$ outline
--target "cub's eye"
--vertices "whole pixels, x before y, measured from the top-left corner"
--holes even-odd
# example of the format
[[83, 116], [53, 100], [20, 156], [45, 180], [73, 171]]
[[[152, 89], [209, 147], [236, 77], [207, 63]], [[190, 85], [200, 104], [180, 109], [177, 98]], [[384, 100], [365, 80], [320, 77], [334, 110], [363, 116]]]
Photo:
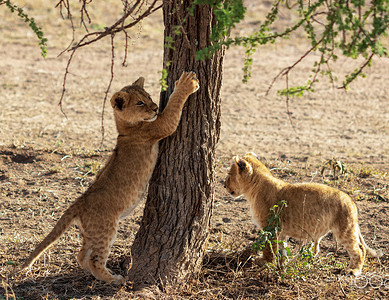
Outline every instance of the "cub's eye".
[[143, 106], [144, 104], [144, 102], [140, 101], [135, 105], [139, 106]]

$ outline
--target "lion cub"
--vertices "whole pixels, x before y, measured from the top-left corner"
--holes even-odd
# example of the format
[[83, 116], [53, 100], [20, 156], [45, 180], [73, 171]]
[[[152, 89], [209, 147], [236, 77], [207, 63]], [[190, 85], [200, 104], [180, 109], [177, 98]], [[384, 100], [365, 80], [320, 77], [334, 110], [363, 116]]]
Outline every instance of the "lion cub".
[[[287, 204], [281, 217], [281, 230], [278, 237], [282, 241], [289, 237], [300, 239], [313, 239], [315, 246], [315, 256], [319, 251], [319, 243], [323, 236], [331, 230], [337, 240], [341, 242], [349, 253], [351, 274], [360, 275], [366, 254], [376, 257], [378, 253], [367, 246], [361, 234], [358, 223], [358, 213], [356, 205], [348, 195], [334, 188], [322, 184], [310, 183], [290, 184], [274, 177], [268, 169], [258, 159], [254, 153], [249, 153], [241, 158], [235, 156], [227, 178], [225, 182], [225, 186], [228, 192], [235, 197], [244, 194], [249, 202], [254, 222], [263, 229], [267, 224], [270, 209], [281, 200], [285, 200]], [[266, 246], [263, 255], [264, 260], [271, 262], [274, 258], [270, 246]]]
[[40, 243], [25, 262], [23, 268], [29, 268], [41, 254], [73, 224], [79, 225], [83, 240], [82, 247], [77, 258], [80, 265], [83, 269], [88, 270], [98, 279], [113, 284], [123, 284], [126, 280], [120, 275], [114, 275], [106, 267], [107, 258], [118, 228], [119, 220], [128, 216], [140, 201], [153, 171], [158, 155], [158, 141], [172, 134], [177, 128], [180, 118], [182, 109], [187, 98], [199, 88], [199, 83], [194, 72], [184, 72], [178, 81], [166, 107], [162, 113], [158, 113], [158, 107], [152, 100], [149, 94], [143, 88], [145, 79], [141, 77], [131, 85], [125, 87], [113, 95], [111, 101], [118, 133], [117, 144], [105, 167], [98, 174], [94, 182], [85, 193], [76, 200], [64, 213], [48, 236]]

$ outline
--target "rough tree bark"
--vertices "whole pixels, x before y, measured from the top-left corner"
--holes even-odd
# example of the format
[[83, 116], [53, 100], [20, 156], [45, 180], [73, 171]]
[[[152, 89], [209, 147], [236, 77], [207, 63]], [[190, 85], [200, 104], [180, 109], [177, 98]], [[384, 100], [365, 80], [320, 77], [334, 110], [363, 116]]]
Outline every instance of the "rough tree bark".
[[[161, 93], [160, 106], [163, 110], [174, 87], [174, 83], [184, 71], [195, 71], [200, 81], [200, 89], [188, 99], [183, 110], [180, 124], [176, 133], [161, 142], [159, 158], [149, 186], [148, 196], [141, 225], [132, 247], [132, 267], [129, 271], [129, 278], [136, 284], [140, 285], [157, 283], [161, 281], [173, 283], [198, 270], [201, 265], [207, 239], [214, 195], [215, 163], [215, 147], [219, 137], [220, 127], [220, 93], [224, 52], [220, 51], [205, 61], [195, 61], [196, 51], [209, 45], [213, 18], [212, 9], [205, 5], [196, 8], [193, 16], [189, 16], [187, 10], [191, 5], [191, 0], [166, 0], [163, 11], [165, 29], [164, 36], [174, 38], [173, 48], [165, 48], [164, 57], [164, 67], [168, 73], [167, 81], [168, 91]], [[178, 27], [183, 34], [174, 34]]]

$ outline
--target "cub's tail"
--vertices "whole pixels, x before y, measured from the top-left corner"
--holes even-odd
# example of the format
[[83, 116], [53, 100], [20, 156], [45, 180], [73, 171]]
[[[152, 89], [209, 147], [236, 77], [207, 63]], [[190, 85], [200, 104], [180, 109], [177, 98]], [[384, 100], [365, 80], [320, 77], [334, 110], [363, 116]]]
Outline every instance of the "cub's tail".
[[372, 257], [381, 257], [383, 254], [382, 250], [379, 250], [377, 251], [371, 248], [366, 244], [359, 228], [358, 227], [359, 231], [359, 238], [361, 243], [364, 247], [366, 250], [366, 254]]
[[73, 205], [67, 209], [51, 231], [44, 239], [35, 249], [26, 260], [22, 266], [22, 269], [28, 268], [38, 259], [40, 255], [56, 241], [74, 222], [74, 219], [78, 216], [75, 205]]

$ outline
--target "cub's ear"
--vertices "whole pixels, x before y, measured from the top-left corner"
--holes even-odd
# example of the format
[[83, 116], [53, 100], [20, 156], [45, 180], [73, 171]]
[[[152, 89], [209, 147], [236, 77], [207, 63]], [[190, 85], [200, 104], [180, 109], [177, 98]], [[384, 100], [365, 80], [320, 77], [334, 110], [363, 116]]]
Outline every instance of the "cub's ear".
[[234, 159], [235, 162], [238, 167], [240, 172], [243, 171], [247, 168], [247, 164], [246, 161], [240, 158], [238, 157], [240, 156], [235, 156]]
[[237, 164], [238, 166], [240, 171], [244, 171], [247, 167], [246, 161], [242, 159], [241, 158]]
[[260, 160], [258, 155], [257, 154], [253, 152], [250, 152], [245, 155], [250, 155], [254, 157], [258, 160]]
[[123, 109], [125, 101], [123, 97], [120, 95], [114, 95], [111, 100], [111, 106], [114, 108], [116, 108], [121, 111]]
[[134, 86], [138, 86], [142, 88], [144, 88], [144, 84], [145, 78], [143, 77], [139, 77], [132, 85]]

